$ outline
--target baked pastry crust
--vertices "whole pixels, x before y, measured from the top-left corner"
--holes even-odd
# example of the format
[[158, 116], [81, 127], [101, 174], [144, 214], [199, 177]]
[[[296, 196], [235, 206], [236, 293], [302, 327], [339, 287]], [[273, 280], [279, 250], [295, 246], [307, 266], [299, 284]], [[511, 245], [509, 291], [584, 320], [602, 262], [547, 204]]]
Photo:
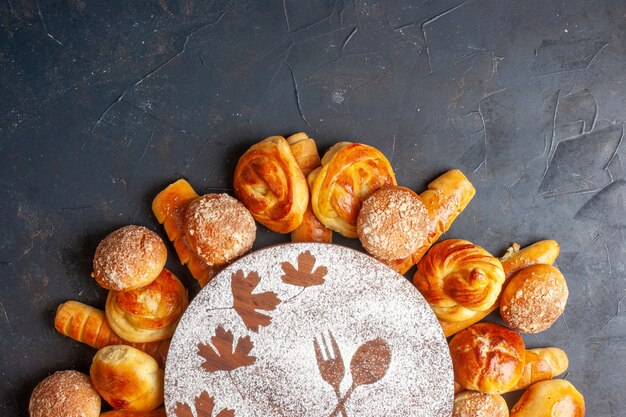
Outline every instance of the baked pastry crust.
[[503, 319], [512, 329], [525, 333], [536, 333], [547, 330], [558, 318], [563, 313], [569, 294], [566, 280], [558, 269], [552, 265], [538, 264], [522, 269], [514, 275], [501, 294], [500, 312]]
[[463, 391], [455, 395], [454, 402], [454, 407], [452, 417], [509, 417], [509, 410], [506, 402], [502, 396], [498, 394], [487, 394], [474, 391]]
[[510, 417], [584, 417], [585, 413], [585, 403], [582, 394], [568, 381], [560, 379], [542, 381], [531, 385], [524, 393], [511, 410]]
[[417, 194], [408, 188], [396, 186], [378, 190], [364, 201], [357, 219], [357, 231], [360, 242], [368, 253], [381, 260], [393, 260], [408, 257], [417, 250], [426, 236], [427, 225], [429, 221], [428, 211]]
[[95, 388], [105, 401], [116, 410], [148, 411], [157, 407], [163, 403], [164, 376], [156, 361], [149, 355], [135, 348], [124, 345], [112, 345], [99, 350], [94, 357], [90, 370], [91, 379]]
[[397, 185], [394, 173], [388, 160], [378, 149], [364, 144], [345, 142], [340, 142], [331, 147], [322, 158], [322, 166], [311, 172], [308, 178], [311, 188], [311, 205], [316, 217], [327, 227], [338, 232], [346, 237], [353, 238], [357, 237], [357, 217], [363, 201], [378, 189]]
[[105, 309], [107, 321], [116, 334], [128, 341], [138, 343], [153, 342], [166, 339], [173, 336], [177, 324], [188, 304], [188, 297], [186, 289], [176, 276], [165, 268], [154, 282], [146, 286], [135, 290], [122, 292], [111, 291], [108, 296]]
[[256, 237], [256, 226], [250, 213], [243, 204], [227, 194], [208, 194], [195, 199], [188, 207], [185, 215], [184, 228], [186, 239], [193, 251], [205, 262], [209, 265], [220, 266], [235, 260], [250, 250]]
[[478, 323], [456, 334], [449, 344], [454, 369], [455, 381], [464, 388], [491, 394], [500, 394], [510, 391], [521, 377], [524, 368], [525, 358], [525, 345], [520, 335], [513, 331], [497, 324], [489, 323]]
[[78, 371], [69, 370], [56, 372], [43, 380], [36, 386], [31, 395], [28, 409], [30, 417], [45, 417], [56, 416], [79, 417], [96, 417], [100, 416], [101, 400], [99, 395], [94, 389], [88, 376]]
[[458, 322], [470, 318], [478, 311], [483, 311], [487, 309], [497, 300], [505, 280], [505, 273], [500, 261], [482, 248], [468, 241], [459, 239], [449, 239], [434, 245], [418, 264], [413, 283], [429, 303], [439, 319], [449, 322]]
[[115, 291], [126, 291], [142, 287], [149, 284], [159, 275], [165, 264], [167, 257], [167, 250], [162, 240], [157, 234], [142, 226], [130, 225], [116, 230], [103, 239], [98, 246], [94, 255], [92, 275], [103, 288]]
[[236, 167], [234, 175], [234, 190], [238, 198], [246, 207], [257, 221], [273, 231], [280, 233], [288, 233], [295, 229], [301, 222], [309, 201], [309, 193], [306, 180], [288, 142], [282, 136], [271, 136], [249, 148], [240, 158]]

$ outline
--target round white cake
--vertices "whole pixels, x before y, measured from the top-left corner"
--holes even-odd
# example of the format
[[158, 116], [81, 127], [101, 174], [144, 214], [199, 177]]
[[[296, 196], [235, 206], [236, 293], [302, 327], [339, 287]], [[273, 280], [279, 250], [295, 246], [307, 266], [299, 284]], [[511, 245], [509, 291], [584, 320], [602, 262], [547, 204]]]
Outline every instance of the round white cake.
[[452, 414], [453, 394], [453, 372], [446, 339], [431, 309], [419, 293], [405, 278], [368, 255], [337, 245], [308, 243], [275, 246], [251, 253], [226, 268], [207, 285], [192, 302], [179, 323], [168, 354], [165, 376], [165, 403], [168, 415], [177, 417], [232, 416], [341, 416], [360, 417], [403, 416], [448, 417]]

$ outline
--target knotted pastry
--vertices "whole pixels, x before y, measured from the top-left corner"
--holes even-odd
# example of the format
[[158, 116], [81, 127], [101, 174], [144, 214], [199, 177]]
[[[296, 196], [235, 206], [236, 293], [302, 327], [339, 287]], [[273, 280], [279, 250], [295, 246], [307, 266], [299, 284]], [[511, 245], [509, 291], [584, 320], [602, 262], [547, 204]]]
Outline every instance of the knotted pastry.
[[[506, 275], [505, 282], [502, 287], [505, 288], [508, 282], [514, 274], [522, 269], [535, 264], [553, 264], [558, 256], [560, 251], [558, 243], [553, 240], [542, 240], [521, 249], [519, 244], [515, 243], [509, 248], [504, 256], [500, 259]], [[494, 303], [494, 304], [484, 311], [477, 311], [471, 318], [458, 322], [449, 322], [440, 320], [445, 336], [449, 337], [462, 330], [481, 320], [497, 309], [500, 305], [500, 296]]]
[[[332, 243], [332, 231], [324, 226], [315, 216], [312, 210], [310, 199], [303, 216], [301, 224], [291, 232], [291, 242], [311, 242]], [[304, 133], [300, 132], [293, 135], [286, 139], [289, 144], [300, 168], [305, 177], [313, 170], [320, 166], [321, 162], [315, 141]]]
[[116, 334], [128, 341], [137, 343], [152, 342], [166, 339], [172, 337], [178, 322], [188, 304], [188, 298], [187, 291], [181, 282], [168, 270], [164, 269], [158, 277], [150, 285], [135, 290], [122, 292], [109, 291], [105, 309], [107, 321]]
[[357, 237], [357, 217], [363, 201], [380, 188], [397, 185], [394, 173], [388, 160], [380, 151], [373, 147], [362, 144], [346, 142], [341, 142], [336, 144], [328, 150], [322, 159], [322, 166], [311, 172], [308, 179], [311, 186], [311, 205], [316, 217], [327, 227], [338, 232], [344, 236], [352, 238]]
[[570, 382], [560, 379], [545, 381], [534, 384], [527, 389], [512, 409], [510, 415], [512, 417], [584, 417], [585, 413], [585, 403], [582, 395]]
[[239, 200], [248, 208], [255, 220], [262, 224], [271, 230], [280, 233], [288, 233], [295, 229], [301, 222], [309, 200], [309, 193], [307, 183], [288, 142], [282, 136], [271, 136], [248, 149], [240, 158], [236, 167], [234, 175], [234, 190]]
[[75, 301], [66, 301], [58, 306], [55, 317], [54, 326], [59, 333], [72, 339], [98, 349], [111, 345], [127, 344], [145, 352], [155, 358], [162, 368], [165, 364], [166, 358], [170, 343], [169, 339], [156, 342], [140, 343], [132, 343], [121, 338], [114, 332], [106, 321], [105, 312], [85, 304]]
[[510, 391], [516, 384], [521, 377], [525, 362], [525, 345], [520, 335], [513, 331], [497, 324], [489, 323], [478, 323], [461, 332], [454, 336], [449, 345], [454, 371], [455, 381], [465, 389], [478, 391], [490, 394], [500, 394]]
[[423, 233], [416, 237], [417, 249], [409, 256], [399, 259], [383, 261], [401, 274], [405, 273], [415, 264], [420, 261], [429, 248], [448, 230], [453, 222], [469, 203], [475, 194], [475, 189], [471, 183], [460, 170], [449, 170], [428, 184], [428, 189], [419, 195], [429, 213], [429, 221], [424, 224]]
[[501, 262], [482, 248], [467, 241], [458, 239], [452, 239], [443, 241], [434, 246], [418, 264], [414, 279], [414, 284], [431, 306], [439, 319], [449, 322], [458, 322], [472, 317], [476, 311], [485, 311], [496, 301], [505, 279], [505, 275]]
[[404, 187], [395, 186], [378, 190], [364, 201], [357, 220], [357, 231], [359, 239], [365, 250], [373, 256], [381, 260], [393, 260], [408, 257], [418, 249], [426, 236], [427, 225], [429, 221], [428, 212], [418, 195], [411, 190]]
[[103, 239], [98, 246], [94, 255], [92, 275], [103, 288], [116, 291], [124, 291], [142, 287], [149, 284], [159, 275], [165, 264], [167, 256], [167, 250], [164, 243], [157, 234], [142, 226], [129, 225], [116, 230]]
[[92, 385], [88, 376], [78, 371], [69, 370], [56, 372], [43, 380], [36, 386], [31, 395], [28, 409], [30, 417], [54, 417], [58, 416], [69, 417], [99, 417], [101, 407], [101, 398]]
[[95, 388], [105, 401], [116, 410], [147, 411], [154, 409], [163, 403], [164, 387], [164, 377], [163, 370], [159, 368], [157, 363], [152, 357], [141, 351], [130, 346], [122, 345], [112, 345], [99, 350], [94, 357], [90, 369], [91, 380]]
[[455, 395], [454, 402], [454, 407], [452, 417], [509, 417], [509, 410], [506, 402], [502, 396], [498, 394], [487, 394], [474, 391], [464, 391]]
[[559, 270], [552, 265], [538, 264], [527, 267], [521, 270], [514, 275], [502, 293], [500, 307], [500, 312], [503, 319], [512, 329], [525, 333], [537, 333], [548, 329], [558, 318], [563, 313], [568, 297], [568, 287], [565, 279]]

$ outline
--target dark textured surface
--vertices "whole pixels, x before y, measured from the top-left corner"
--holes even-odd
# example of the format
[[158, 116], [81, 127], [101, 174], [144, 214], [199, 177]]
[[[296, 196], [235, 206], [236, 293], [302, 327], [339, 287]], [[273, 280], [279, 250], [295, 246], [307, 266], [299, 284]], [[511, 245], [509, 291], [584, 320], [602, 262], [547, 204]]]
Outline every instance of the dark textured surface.
[[[164, 235], [151, 213], [150, 201], [164, 185], [185, 176], [199, 192], [231, 191], [232, 172], [238, 156], [252, 143], [271, 134], [289, 134], [303, 129], [316, 138], [323, 150], [338, 140], [357, 140], [379, 147], [391, 160], [400, 183], [421, 192], [428, 181], [449, 168], [461, 167], [477, 188], [477, 195], [446, 236], [467, 238], [499, 254], [514, 240], [524, 244], [551, 237], [563, 246], [558, 264], [569, 281], [570, 297], [566, 312], [549, 331], [525, 338], [529, 346], [559, 345], [571, 355], [567, 378], [585, 394], [589, 416], [625, 416], [626, 410], [626, 238], [623, 122], [626, 116], [626, 1], [504, 1], [500, 0], [378, 1], [347, 0], [207, 2], [161, 0], [157, 2], [8, 0], [0, 3], [0, 182], [0, 231], [0, 415], [26, 415], [29, 393], [38, 381], [54, 370], [72, 368], [87, 371], [94, 351], [57, 334], [52, 325], [56, 304], [71, 298], [102, 307], [106, 295], [89, 276], [93, 252], [100, 239], [117, 227], [131, 223], [146, 225]], [[171, 252], [168, 264], [190, 288], [196, 286]], [[287, 238], [261, 230], [255, 247], [283, 241]]]

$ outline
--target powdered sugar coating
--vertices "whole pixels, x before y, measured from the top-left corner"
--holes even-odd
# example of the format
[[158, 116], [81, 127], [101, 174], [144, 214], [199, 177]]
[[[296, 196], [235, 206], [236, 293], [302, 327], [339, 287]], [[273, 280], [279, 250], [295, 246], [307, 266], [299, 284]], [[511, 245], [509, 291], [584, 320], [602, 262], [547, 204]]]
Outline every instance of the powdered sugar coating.
[[100, 413], [101, 403], [100, 397], [93, 387], [88, 376], [80, 372], [71, 370], [67, 371], [58, 371], [41, 381], [32, 392], [29, 404], [29, 417], [48, 417], [53, 416], [76, 417], [98, 417]]
[[474, 391], [463, 391], [455, 396], [454, 405], [454, 411], [452, 417], [509, 417], [509, 412], [507, 404], [502, 395], [492, 394], [487, 394]]
[[92, 275], [103, 288], [116, 291], [124, 291], [138, 288], [149, 284], [157, 277], [164, 267], [167, 256], [167, 250], [164, 243], [158, 235], [145, 227], [133, 225], [129, 225], [116, 230], [103, 239], [97, 247], [94, 257]]
[[239, 257], [250, 250], [256, 237], [256, 225], [252, 216], [243, 204], [228, 194], [223, 193], [203, 195], [192, 202], [188, 208], [185, 217], [185, 228], [188, 241], [199, 257], [203, 259], [209, 265], [222, 265]]
[[[192, 405], [203, 390], [216, 400], [216, 409], [231, 408], [237, 416], [329, 416], [337, 404], [337, 398], [332, 388], [322, 379], [316, 360], [313, 341], [331, 332], [336, 340], [345, 364], [345, 375], [340, 386], [341, 393], [346, 394], [352, 382], [350, 361], [360, 345], [380, 337], [389, 345], [391, 361], [384, 377], [377, 382], [357, 387], [344, 405], [348, 416], [409, 416], [448, 417], [452, 414], [453, 392], [452, 365], [445, 337], [432, 311], [416, 289], [396, 272], [365, 254], [335, 245], [308, 243], [275, 246], [255, 252], [230, 265], [208, 284], [190, 305], [180, 322], [171, 344], [166, 367], [165, 386], [165, 403], [168, 415], [175, 416], [174, 409], [179, 402]], [[250, 331], [232, 308], [231, 275], [239, 269], [245, 274], [256, 271], [262, 279], [253, 293], [274, 291], [282, 301], [274, 311], [268, 312], [272, 319], [270, 325], [260, 328], [258, 333]], [[235, 339], [249, 335], [254, 345], [250, 353], [257, 360], [251, 365], [229, 371], [208, 372], [202, 369], [203, 358], [198, 355], [198, 343], [210, 343], [218, 325], [233, 333]], [[281, 262], [297, 265], [297, 256], [308, 250], [315, 257], [316, 265], [328, 268], [323, 284], [305, 288], [287, 284], [282, 281]]]

